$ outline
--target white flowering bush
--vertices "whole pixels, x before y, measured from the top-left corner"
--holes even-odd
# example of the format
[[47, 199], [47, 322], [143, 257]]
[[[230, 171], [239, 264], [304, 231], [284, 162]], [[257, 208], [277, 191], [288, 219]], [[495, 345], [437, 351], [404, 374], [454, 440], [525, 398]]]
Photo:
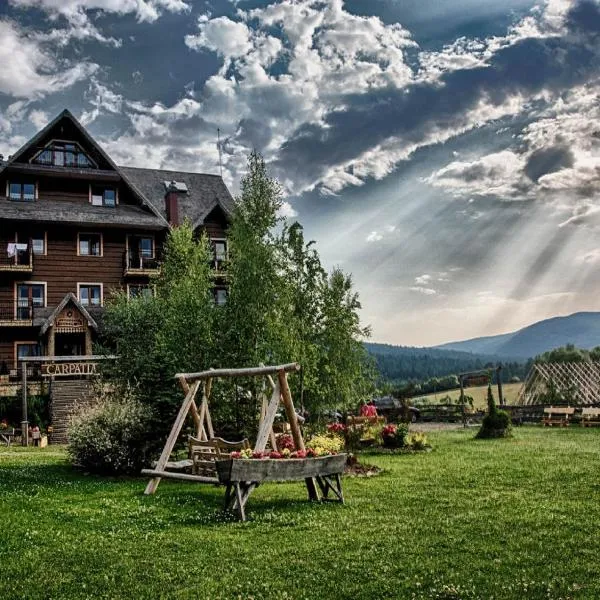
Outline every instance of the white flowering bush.
[[73, 463], [94, 473], [111, 474], [134, 474], [139, 472], [146, 460], [147, 449], [148, 413], [147, 408], [132, 394], [128, 392], [119, 397], [115, 391], [107, 395], [103, 393], [95, 404], [81, 408], [72, 418], [69, 430], [69, 441], [68, 452]]

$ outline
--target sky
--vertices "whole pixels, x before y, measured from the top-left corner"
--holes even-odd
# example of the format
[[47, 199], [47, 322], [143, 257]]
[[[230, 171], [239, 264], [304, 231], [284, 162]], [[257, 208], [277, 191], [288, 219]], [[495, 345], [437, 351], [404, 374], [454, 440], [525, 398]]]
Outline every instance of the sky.
[[286, 190], [282, 215], [303, 223], [307, 238], [316, 240], [325, 265], [351, 272], [362, 303], [361, 320], [372, 327], [372, 341], [421, 346], [510, 331], [547, 317], [600, 308], [600, 201], [600, 6], [596, 0], [273, 0], [0, 0], [0, 154], [9, 155], [64, 108], [69, 108], [118, 164], [219, 173], [217, 133], [220, 129], [223, 177], [235, 195], [244, 172], [248, 152], [258, 149]]

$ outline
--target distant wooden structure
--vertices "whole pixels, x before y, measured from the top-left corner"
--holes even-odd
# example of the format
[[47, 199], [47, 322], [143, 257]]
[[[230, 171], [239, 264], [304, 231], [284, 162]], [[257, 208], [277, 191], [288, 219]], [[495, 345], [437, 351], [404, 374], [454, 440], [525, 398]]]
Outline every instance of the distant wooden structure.
[[[344, 468], [346, 455], [333, 456], [326, 460], [321, 458], [248, 460], [237, 459], [233, 461], [224, 454], [232, 444], [215, 437], [209, 409], [209, 399], [214, 379], [222, 378], [249, 377], [264, 377], [273, 393], [268, 401], [263, 387], [259, 427], [253, 452], [263, 452], [269, 443], [276, 451], [276, 442], [273, 425], [279, 405], [283, 403], [296, 450], [305, 450], [304, 442], [293, 403], [287, 377], [288, 373], [300, 371], [300, 366], [297, 362], [283, 365], [233, 369], [213, 369], [197, 373], [184, 373], [176, 375], [184, 392], [185, 397], [160, 457], [153, 469], [146, 469], [141, 473], [151, 477], [145, 491], [145, 495], [154, 494], [162, 478], [168, 478], [199, 483], [226, 484], [225, 510], [235, 510], [241, 519], [245, 521], [245, 505], [251, 492], [263, 481], [286, 481], [304, 479], [310, 500], [319, 500], [318, 485], [325, 500], [330, 490], [343, 503], [340, 475]], [[192, 414], [196, 435], [190, 441], [192, 474], [177, 472], [168, 469], [178, 467], [178, 463], [170, 463], [169, 459], [188, 415]], [[198, 407], [196, 396], [201, 391], [202, 399]], [[248, 440], [243, 440], [238, 446], [245, 447]], [[209, 465], [214, 456], [214, 469]]]
[[535, 363], [528, 374], [516, 400], [516, 405], [532, 405], [548, 403], [546, 399], [548, 392], [553, 386], [558, 394], [564, 396], [565, 403], [576, 405], [592, 405], [600, 403], [600, 361], [583, 361], [581, 362], [549, 363]]

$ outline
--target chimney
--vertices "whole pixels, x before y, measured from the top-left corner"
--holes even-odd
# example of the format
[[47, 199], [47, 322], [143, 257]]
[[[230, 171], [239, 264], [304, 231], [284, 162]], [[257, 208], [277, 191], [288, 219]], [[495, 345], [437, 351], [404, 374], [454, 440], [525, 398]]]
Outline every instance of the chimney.
[[167, 188], [165, 199], [167, 220], [168, 220], [169, 224], [175, 227], [179, 225], [178, 193], [176, 184], [173, 180]]

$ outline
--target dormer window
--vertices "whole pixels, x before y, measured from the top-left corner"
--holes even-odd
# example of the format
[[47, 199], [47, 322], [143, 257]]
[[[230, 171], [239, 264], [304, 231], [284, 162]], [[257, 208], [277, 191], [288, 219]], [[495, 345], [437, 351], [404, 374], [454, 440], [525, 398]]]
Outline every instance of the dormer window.
[[113, 188], [107, 188], [99, 186], [91, 186], [91, 201], [92, 205], [96, 206], [100, 206], [115, 207], [116, 203], [116, 190]]
[[23, 201], [30, 202], [35, 201], [35, 196], [36, 188], [35, 183], [20, 183], [10, 182], [8, 188], [9, 186], [9, 196], [10, 200], [19, 201]]
[[53, 141], [34, 157], [31, 162], [37, 164], [48, 166], [54, 166], [76, 168], [94, 168], [95, 166], [91, 160], [77, 143], [71, 142]]

